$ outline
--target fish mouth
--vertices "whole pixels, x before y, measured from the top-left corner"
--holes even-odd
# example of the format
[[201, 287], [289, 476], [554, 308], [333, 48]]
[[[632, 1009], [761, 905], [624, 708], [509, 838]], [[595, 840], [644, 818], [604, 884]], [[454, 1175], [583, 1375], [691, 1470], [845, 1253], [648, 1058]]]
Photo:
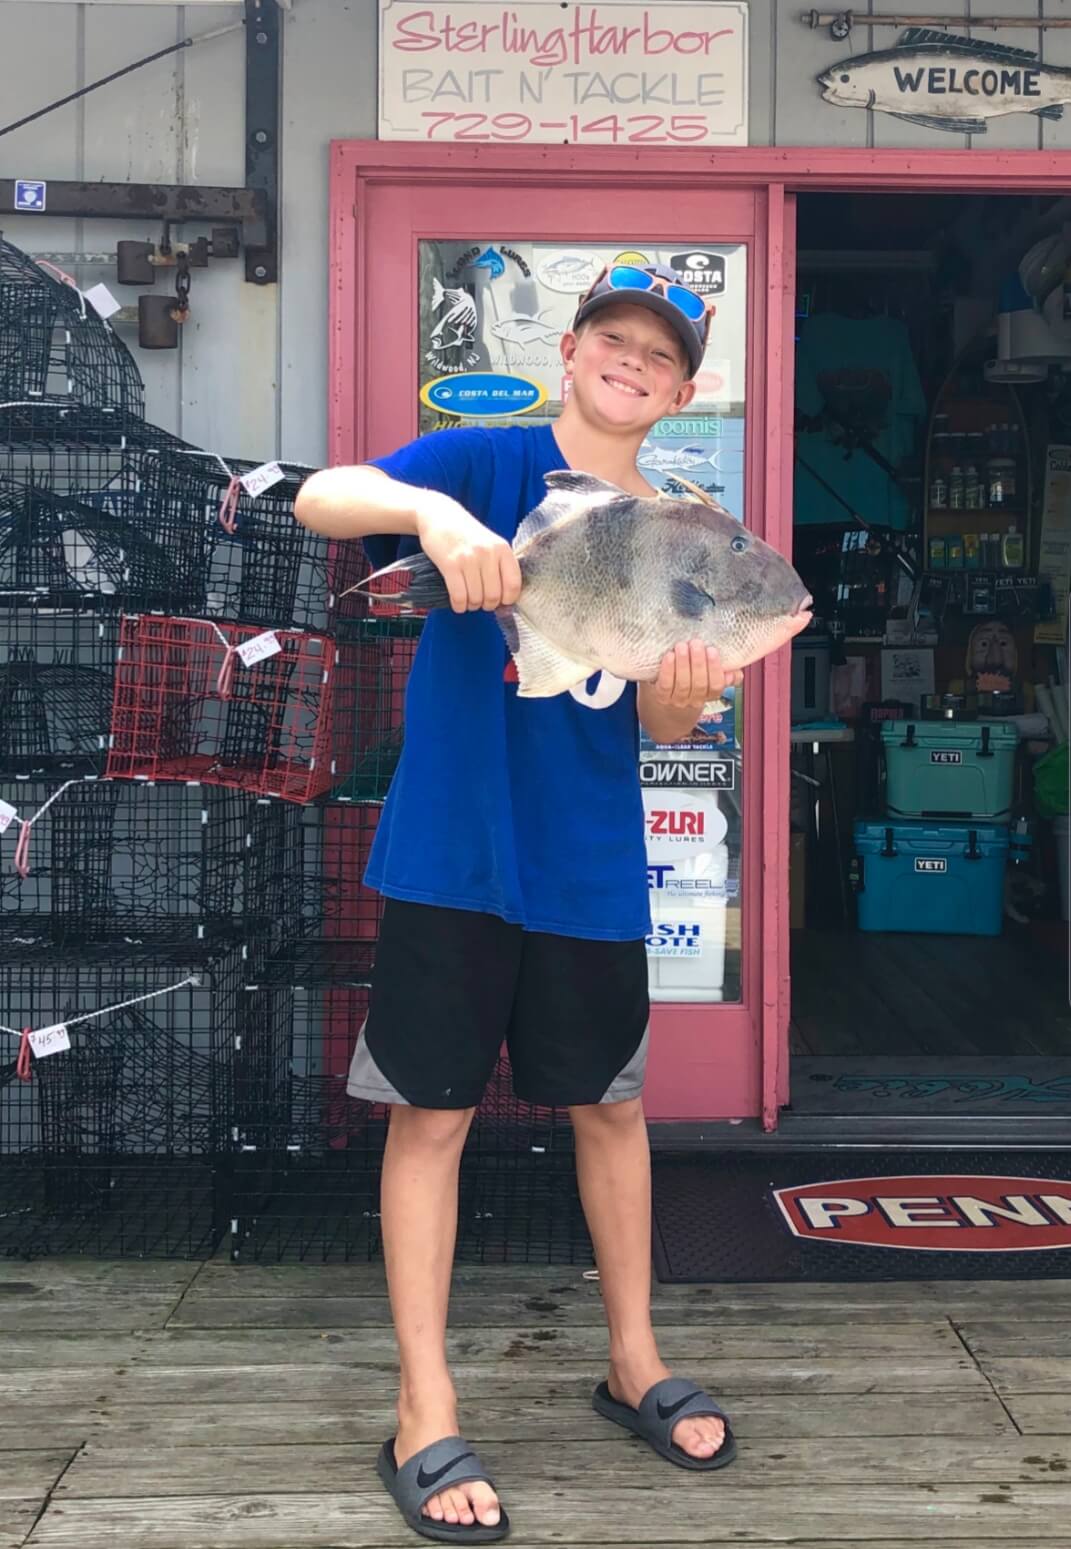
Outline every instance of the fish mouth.
[[813, 598], [811, 594], [807, 593], [796, 606], [793, 611], [793, 617], [799, 616], [806, 612], [809, 616], [813, 606]]
[[615, 390], [621, 392], [626, 396], [644, 397], [649, 395], [648, 390], [636, 383], [630, 381], [626, 378], [612, 374], [604, 374], [602, 378], [603, 382]]

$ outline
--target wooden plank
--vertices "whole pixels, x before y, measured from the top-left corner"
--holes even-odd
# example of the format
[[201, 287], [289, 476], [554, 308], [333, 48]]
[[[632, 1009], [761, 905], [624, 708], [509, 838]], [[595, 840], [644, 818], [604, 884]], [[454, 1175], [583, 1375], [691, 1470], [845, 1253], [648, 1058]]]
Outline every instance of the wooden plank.
[[[869, 1297], [869, 1289], [845, 1284], [829, 1299], [801, 1294], [811, 1289], [801, 1284], [778, 1287], [780, 1298], [752, 1296], [753, 1287], [726, 1286], [689, 1288], [709, 1294], [686, 1299], [662, 1297], [660, 1287], [652, 1297], [652, 1319], [661, 1326], [701, 1320], [735, 1324], [755, 1322], [765, 1327], [781, 1322], [837, 1322], [844, 1330], [867, 1318], [871, 1323], [906, 1322], [968, 1314], [979, 1301], [989, 1317], [1014, 1317], [1029, 1305], [1032, 1316], [1066, 1319], [1068, 1302], [1034, 1289], [1066, 1282], [1043, 1282], [1008, 1282], [985, 1298], [972, 1296], [969, 1284], [949, 1282], [919, 1289], [917, 1296]], [[186, 1296], [168, 1323], [169, 1328], [221, 1329], [234, 1327], [335, 1329], [389, 1325], [389, 1308], [385, 1298], [337, 1296], [258, 1297], [252, 1305], [246, 1298], [190, 1293]], [[549, 1292], [516, 1297], [466, 1294], [452, 1298], [449, 1321], [455, 1329], [469, 1327], [603, 1323], [603, 1304], [598, 1294], [570, 1297]]]
[[8, 1259], [0, 1260], [0, 1296], [56, 1293], [60, 1290], [88, 1290], [94, 1288], [106, 1290], [109, 1295], [152, 1292], [159, 1294], [172, 1293], [176, 1297], [197, 1278], [201, 1265], [195, 1262], [160, 1260], [123, 1260], [109, 1261], [51, 1258], [25, 1262]]
[[[1066, 1319], [1071, 1299], [1071, 1278], [1059, 1280], [1007, 1281], [798, 1282], [697, 1285], [653, 1285], [653, 1298], [662, 1305], [707, 1306], [719, 1318], [737, 1322], [736, 1313], [756, 1309], [765, 1317], [807, 1310], [808, 1316], [794, 1321], [809, 1321], [811, 1310], [826, 1309], [842, 1313], [845, 1323], [868, 1311], [893, 1312], [908, 1308], [915, 1318], [945, 1315], [966, 1304], [974, 1317], [1002, 1315], [1000, 1308], [1030, 1309], [1031, 1314]], [[256, 1298], [384, 1297], [386, 1284], [382, 1265], [234, 1265], [211, 1263], [204, 1266], [188, 1299], [196, 1300], [206, 1293], [249, 1301]], [[555, 1298], [602, 1303], [598, 1282], [583, 1280], [581, 1266], [458, 1265], [453, 1274], [451, 1312], [462, 1306], [466, 1295], [476, 1296], [485, 1305], [489, 1296], [544, 1296], [550, 1287]], [[259, 1310], [249, 1321], [261, 1324]]]
[[169, 1293], [160, 1295], [131, 1292], [114, 1296], [102, 1289], [83, 1293], [78, 1291], [25, 1295], [0, 1295], [0, 1313], [7, 1328], [17, 1327], [23, 1332], [72, 1330], [129, 1332], [141, 1329], [162, 1329], [177, 1305], [178, 1295]]
[[959, 1335], [977, 1359], [1016, 1356], [1047, 1355], [1071, 1357], [1071, 1321], [1035, 1323], [1025, 1320], [967, 1321], [958, 1328]]
[[1060, 1436], [1071, 1436], [1071, 1408], [1066, 1393], [1054, 1394], [1006, 1394], [1002, 1396], [1004, 1404], [1019, 1430], [1027, 1436], [1050, 1438]]
[[[96, 1405], [128, 1400], [144, 1405], [238, 1403], [259, 1399], [265, 1403], [307, 1402], [329, 1393], [338, 1402], [364, 1403], [370, 1386], [389, 1392], [395, 1382], [395, 1362], [370, 1360], [337, 1368], [314, 1364], [167, 1367], [146, 1365], [127, 1368], [77, 1368], [0, 1372], [0, 1404], [68, 1401], [73, 1405]], [[688, 1375], [716, 1391], [730, 1395], [823, 1393], [827, 1394], [962, 1393], [987, 1389], [984, 1377], [966, 1355], [950, 1357], [888, 1355], [869, 1363], [856, 1355], [844, 1358], [709, 1361], [697, 1356], [687, 1361]], [[456, 1360], [451, 1367], [460, 1390], [486, 1390], [491, 1378], [499, 1379], [512, 1392], [538, 1392], [566, 1399], [586, 1399], [605, 1366], [593, 1357], [573, 1375], [552, 1361], [536, 1372], [528, 1355], [515, 1368], [507, 1362]]]
[[43, 1499], [53, 1487], [71, 1461], [75, 1448], [62, 1450], [26, 1450], [10, 1451], [0, 1457], [0, 1515], [7, 1503], [33, 1498]]
[[116, 1334], [84, 1335], [76, 1331], [66, 1330], [60, 1332], [23, 1334], [18, 1332], [0, 1334], [0, 1371], [12, 1372], [24, 1368], [32, 1369], [121, 1366], [136, 1358], [143, 1349], [143, 1340], [165, 1338], [164, 1332], [153, 1335]]
[[[347, 1296], [383, 1297], [386, 1293], [386, 1278], [382, 1263], [351, 1265], [260, 1264], [236, 1265], [214, 1262], [205, 1265], [197, 1279], [197, 1293], [233, 1297], [257, 1298]], [[598, 1297], [598, 1283], [583, 1278], [583, 1266], [530, 1266], [489, 1265], [456, 1267], [453, 1278], [453, 1294], [479, 1289], [486, 1294], [532, 1295], [545, 1293], [552, 1286], [560, 1296]], [[688, 1287], [666, 1287], [673, 1291], [693, 1289]]]
[[[672, 1358], [813, 1359], [832, 1352], [841, 1357], [853, 1352], [878, 1359], [893, 1353], [962, 1355], [961, 1343], [947, 1321], [855, 1326], [836, 1331], [827, 1324], [779, 1325], [765, 1331], [752, 1325], [671, 1326], [660, 1329], [660, 1343]], [[372, 1358], [389, 1364], [394, 1350], [393, 1334], [386, 1328], [336, 1330], [259, 1328], [212, 1330], [171, 1328], [140, 1336], [131, 1345], [132, 1358], [143, 1364], [176, 1366], [277, 1364], [292, 1360], [302, 1364], [361, 1364]], [[494, 1332], [453, 1328], [447, 1338], [451, 1359], [487, 1357], [518, 1361], [527, 1353], [544, 1368], [548, 1359], [605, 1360], [608, 1338], [604, 1325]], [[35, 1342], [50, 1336], [34, 1336], [11, 1346], [0, 1336], [0, 1369], [34, 1363]], [[106, 1340], [84, 1340], [84, 1364], [107, 1364], [113, 1348]], [[63, 1365], [62, 1348], [53, 1362], [42, 1348], [43, 1364]]]
[[[20, 1406], [18, 1422], [8, 1419], [11, 1411], [0, 1408], [0, 1446], [76, 1446], [89, 1439], [108, 1446], [157, 1447], [380, 1443], [395, 1430], [393, 1390], [385, 1384], [370, 1384], [357, 1401], [340, 1397], [333, 1381], [324, 1383], [322, 1394], [307, 1401], [269, 1404], [256, 1399], [167, 1405], [141, 1402], [136, 1389], [128, 1400], [27, 1402]], [[1000, 1401], [988, 1388], [967, 1394], [886, 1394], [878, 1401], [868, 1395], [726, 1395], [735, 1428], [743, 1437], [785, 1440], [796, 1438], [1015, 1437], [1014, 1427]], [[571, 1394], [567, 1403], [556, 1393], [529, 1394], [511, 1389], [500, 1397], [479, 1399], [461, 1392], [462, 1430], [501, 1440], [560, 1442], [605, 1440], [608, 1425], [590, 1409], [586, 1392]]]
[[[691, 1542], [796, 1542], [810, 1538], [828, 1545], [866, 1532], [870, 1537], [932, 1538], [936, 1529], [946, 1541], [973, 1544], [1004, 1540], [1010, 1529], [1043, 1542], [1067, 1538], [1065, 1524], [1071, 1514], [1071, 1485], [1019, 1485], [996, 1481], [986, 1486], [825, 1486], [819, 1491], [803, 1491], [797, 1486], [743, 1486], [726, 1476], [719, 1480], [716, 1511], [711, 1506], [711, 1480], [683, 1474], [659, 1497], [646, 1489], [586, 1489], [580, 1482], [553, 1492], [553, 1510], [544, 1491], [532, 1486], [509, 1491], [509, 1510], [526, 1543], [611, 1544], [636, 1533], [637, 1519], [648, 1519], [653, 1533], [670, 1508], [675, 1532]], [[76, 1546], [83, 1549], [218, 1549], [359, 1549], [412, 1542], [409, 1531], [385, 1496], [321, 1492], [312, 1511], [307, 1494], [244, 1494], [67, 1500], [48, 1511], [33, 1534], [33, 1545]]]
[[984, 1358], [978, 1360], [982, 1370], [998, 1393], [1015, 1393], [1037, 1395], [1056, 1392], [1067, 1397], [1071, 1391], [1071, 1357], [1050, 1355], [1036, 1357]]
[[[344, 1483], [346, 1491], [377, 1494], [382, 1488], [374, 1471], [377, 1444], [150, 1448], [115, 1447], [102, 1440], [83, 1448], [55, 1491], [55, 1499], [198, 1494], [327, 1493]], [[891, 1449], [887, 1438], [762, 1440], [740, 1437], [740, 1478], [790, 1485], [804, 1478], [821, 1479], [824, 1485], [887, 1485], [940, 1480], [943, 1486], [1012, 1478], [1018, 1483], [1060, 1482], [1071, 1466], [1071, 1439], [1039, 1445], [1027, 1439], [900, 1437]], [[646, 1487], [656, 1491], [667, 1483], [665, 1464], [639, 1439], [614, 1434], [601, 1441], [550, 1441], [535, 1454], [527, 1443], [487, 1440], [476, 1430], [467, 1434], [496, 1479], [506, 1485], [511, 1481], [589, 1488]]]
[[21, 1549], [33, 1527], [44, 1501], [44, 1496], [36, 1499], [16, 1499], [0, 1501], [0, 1549]]

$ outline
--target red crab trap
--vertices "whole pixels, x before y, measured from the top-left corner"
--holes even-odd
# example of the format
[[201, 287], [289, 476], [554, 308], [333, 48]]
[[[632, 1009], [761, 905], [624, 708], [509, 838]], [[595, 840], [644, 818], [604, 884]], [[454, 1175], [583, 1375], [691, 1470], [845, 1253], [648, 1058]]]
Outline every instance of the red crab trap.
[[49, 399], [57, 403], [87, 403], [129, 419], [142, 418], [144, 404], [143, 383], [131, 353], [70, 278], [55, 266], [37, 262], [12, 244], [0, 238], [0, 401]]
[[6, 652], [0, 660], [0, 776], [99, 773], [106, 757], [113, 695], [113, 676], [119, 620], [88, 605], [58, 609], [39, 599], [22, 605], [0, 608], [0, 627], [4, 631]]
[[226, 1168], [221, 1166], [229, 1111], [228, 1054], [240, 1035], [246, 1006], [243, 951], [231, 948], [184, 958], [102, 948], [84, 948], [62, 959], [45, 960], [28, 951], [0, 968], [0, 1038], [8, 1047], [0, 1064], [0, 1254], [88, 1253], [97, 1256], [199, 1257], [214, 1251], [229, 1220]]
[[383, 801], [397, 767], [403, 745], [406, 690], [423, 623], [420, 619], [367, 619], [357, 626], [347, 644], [344, 668], [338, 675], [333, 733], [333, 800], [360, 802]]
[[330, 761], [334, 707], [333, 694], [338, 647], [331, 638], [288, 628], [262, 632], [257, 626], [193, 618], [141, 614], [122, 618], [106, 773], [110, 779], [198, 780], [295, 802], [307, 802], [328, 791], [332, 780]]
[[293, 517], [295, 498], [311, 467], [274, 462], [260, 465], [229, 459], [193, 448], [171, 448], [146, 461], [145, 498], [161, 514], [168, 528], [188, 523], [207, 533], [208, 561], [205, 605], [195, 611], [241, 623], [256, 623], [266, 628], [281, 625], [319, 633], [331, 628], [334, 601], [329, 584], [330, 541], [306, 530]]
[[209, 786], [118, 782], [87, 778], [61, 782], [26, 779], [0, 782], [0, 941], [8, 952], [51, 944], [57, 949], [101, 942], [171, 948], [251, 939], [288, 941], [301, 929], [303, 902], [300, 810], [291, 805]]

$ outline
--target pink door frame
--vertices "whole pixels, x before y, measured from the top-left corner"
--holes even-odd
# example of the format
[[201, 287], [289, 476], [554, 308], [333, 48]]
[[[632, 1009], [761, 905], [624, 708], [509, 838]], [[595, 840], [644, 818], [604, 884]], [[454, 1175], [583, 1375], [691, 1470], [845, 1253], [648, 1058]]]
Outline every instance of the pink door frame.
[[[383, 326], [382, 289], [371, 305], [370, 272], [393, 264], [400, 294], [414, 298], [415, 239], [403, 253], [372, 252], [368, 229], [374, 218], [431, 237], [468, 237], [473, 223], [498, 227], [518, 194], [556, 212], [550, 221], [536, 220], [531, 235], [585, 241], [598, 195], [614, 203], [625, 189], [639, 208], [621, 224], [637, 241], [660, 234], [643, 212], [670, 194], [678, 203], [678, 229], [694, 231], [694, 197], [747, 192], [756, 198], [749, 261], [747, 512], [749, 523], [785, 552], [791, 548], [795, 192], [1064, 192], [1070, 181], [1068, 152], [865, 151], [824, 148], [743, 148], [722, 151], [441, 144], [335, 141], [331, 148], [329, 456], [335, 464], [382, 453], [415, 431], [415, 393], [400, 388], [416, 357], [416, 307], [411, 298], [391, 319], [388, 355], [367, 346]], [[744, 1006], [659, 1008], [658, 1044], [700, 1073], [695, 1017], [716, 1010], [722, 1028], [746, 1014], [758, 1046], [750, 1050], [739, 1026], [732, 1068], [717, 1070], [725, 1102], [713, 1113], [707, 1081], [695, 1080], [696, 1107], [678, 1093], [671, 1112], [660, 1113], [657, 1085], [648, 1109], [656, 1118], [760, 1118], [766, 1131], [776, 1128], [778, 1109], [788, 1100], [789, 943], [787, 909], [788, 829], [788, 653], [783, 651], [751, 673], [745, 802], [752, 833], [744, 882]], [[412, 423], [385, 426], [376, 404], [406, 402]], [[706, 211], [710, 240], [735, 240], [719, 221], [717, 203]], [[482, 195], [476, 206], [455, 196], [453, 218], [436, 194]], [[704, 1063], [709, 1078], [719, 1064], [716, 1048]], [[510, 224], [533, 228], [532, 214]]]

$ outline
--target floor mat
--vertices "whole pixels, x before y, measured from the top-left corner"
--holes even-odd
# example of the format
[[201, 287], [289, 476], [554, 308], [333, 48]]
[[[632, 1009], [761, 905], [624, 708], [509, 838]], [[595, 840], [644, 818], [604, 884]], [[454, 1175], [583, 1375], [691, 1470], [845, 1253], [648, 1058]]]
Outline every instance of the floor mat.
[[654, 1255], [657, 1278], [664, 1283], [689, 1283], [1040, 1278], [1071, 1277], [1071, 1151], [836, 1151], [803, 1153], [714, 1153], [700, 1157], [658, 1157], [653, 1164]]
[[872, 1114], [883, 1118], [939, 1115], [1012, 1117], [1071, 1116], [1071, 1058], [915, 1057], [906, 1056], [823, 1058], [800, 1056], [792, 1061], [792, 1113], [798, 1115], [846, 1115]]

